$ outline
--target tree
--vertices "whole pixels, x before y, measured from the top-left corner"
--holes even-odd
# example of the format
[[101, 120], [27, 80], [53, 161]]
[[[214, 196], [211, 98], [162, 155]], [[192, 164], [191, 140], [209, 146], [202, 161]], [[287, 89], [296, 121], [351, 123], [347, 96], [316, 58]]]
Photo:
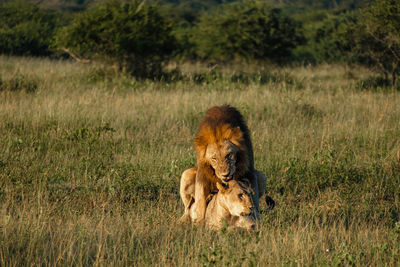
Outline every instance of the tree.
[[323, 21], [322, 25], [316, 29], [312, 37], [310, 44], [314, 58], [316, 62], [350, 62], [354, 61], [354, 56], [351, 52], [351, 48], [354, 44], [353, 39], [348, 37], [349, 29], [349, 25], [352, 25], [356, 21], [354, 12], [347, 12], [345, 13], [336, 15], [332, 15]]
[[171, 34], [171, 27], [162, 17], [159, 13], [156, 5], [151, 5], [135, 0], [129, 3], [124, 2], [120, 0], [110, 0], [80, 14], [76, 15], [71, 24], [61, 29], [57, 34], [55, 42], [57, 46], [67, 52], [74, 58], [80, 61], [95, 61], [114, 66], [119, 71], [128, 72], [138, 77], [153, 77], [162, 73], [162, 64], [167, 61], [175, 47], [175, 40]]
[[200, 19], [192, 36], [192, 40], [196, 47], [196, 52], [200, 58], [226, 61], [238, 58], [243, 59], [269, 60], [280, 63], [290, 58], [292, 49], [305, 41], [300, 24], [286, 16], [285, 17], [279, 9], [269, 9], [260, 3], [255, 1], [244, 1], [224, 5], [213, 13], [205, 13]]
[[52, 52], [50, 47], [55, 29], [61, 24], [60, 14], [50, 11], [41, 9], [31, 4], [21, 1], [14, 1], [0, 4], [0, 53], [4, 54], [19, 55], [44, 56], [50, 55]]
[[383, 73], [388, 78], [390, 77], [392, 81], [392, 85], [395, 85], [397, 81], [397, 77], [400, 72], [400, 2], [397, 0], [378, 0], [361, 10], [359, 19], [352, 31], [355, 42], [354, 50], [360, 55], [364, 63], [375, 68]]

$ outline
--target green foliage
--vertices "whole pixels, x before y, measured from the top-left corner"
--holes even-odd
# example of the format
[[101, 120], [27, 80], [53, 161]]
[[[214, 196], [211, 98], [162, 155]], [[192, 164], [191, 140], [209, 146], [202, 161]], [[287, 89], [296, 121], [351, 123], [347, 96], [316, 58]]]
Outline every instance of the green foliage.
[[353, 46], [353, 39], [349, 37], [349, 25], [353, 24], [358, 14], [354, 11], [336, 12], [324, 10], [312, 10], [303, 14], [295, 16], [299, 20], [304, 23], [304, 32], [307, 40], [307, 44], [298, 47], [294, 52], [295, 60], [307, 63], [323, 63], [350, 62], [354, 62], [356, 57], [353, 53], [350, 53]]
[[237, 59], [256, 60], [270, 60], [276, 62], [281, 62], [286, 60], [290, 57], [292, 49], [304, 42], [300, 24], [286, 16], [278, 9], [268, 9], [259, 2], [251, 1], [237, 2], [224, 6], [213, 13], [205, 13], [201, 18], [196, 28], [193, 32], [192, 40], [195, 45], [196, 52], [199, 57], [203, 59], [224, 61]]
[[370, 0], [278, 0], [280, 1], [272, 0], [264, 0], [270, 4], [277, 4], [278, 1], [280, 6], [284, 6], [291, 9], [299, 11], [305, 9], [323, 9], [327, 10], [332, 9], [353, 9], [362, 6], [364, 3], [372, 1]]
[[350, 26], [351, 32], [355, 41], [354, 52], [359, 54], [363, 63], [374, 68], [383, 73], [387, 77], [391, 76], [393, 86], [397, 82], [396, 79], [400, 72], [400, 2], [395, 0], [378, 0], [360, 11], [360, 18], [356, 24]]
[[52, 37], [55, 30], [61, 23], [61, 15], [51, 11], [41, 9], [38, 7], [22, 1], [14, 1], [0, 4], [0, 53], [3, 54], [22, 55], [41, 56], [46, 56], [51, 54], [50, 46]]
[[84, 12], [76, 16], [70, 25], [65, 27], [59, 31], [56, 37], [56, 44], [59, 48], [63, 48], [76, 58], [81, 59], [83, 58], [101, 62], [116, 67], [119, 71], [128, 72], [139, 77], [152, 77], [161, 73], [162, 64], [166, 61], [173, 51], [175, 47], [175, 41], [171, 34], [171, 27], [160, 15], [156, 6], [135, 0], [129, 3], [117, 0], [110, 0]]
[[350, 51], [351, 44], [352, 40], [347, 38], [348, 23], [352, 21], [354, 16], [354, 13], [347, 13], [343, 14], [340, 14], [336, 16], [333, 16], [325, 20], [322, 26], [317, 29], [311, 41], [312, 45], [313, 53], [314, 57], [317, 62], [336, 62], [351, 61], [351, 58], [347, 52]]
[[[33, 1], [5, 0], [0, 3], [0, 53], [18, 55], [55, 56], [54, 47], [61, 48], [76, 59], [86, 61], [90, 60], [113, 66], [117, 69], [132, 73], [139, 77], [152, 77], [160, 75], [163, 64], [174, 54], [177, 58], [190, 59], [201, 59], [213, 61], [228, 61], [239, 59], [276, 62], [280, 63], [290, 60], [316, 63], [327, 62], [354, 61], [358, 59], [370, 66], [374, 66], [395, 80], [397, 75], [396, 69], [398, 25], [394, 9], [390, 11], [390, 0], [380, 1], [361, 12], [359, 25], [356, 21], [358, 14], [356, 9], [372, 1], [368, 0], [280, 0], [253, 1], [187, 0], [162, 0], [160, 6], [135, 0], [131, 2], [123, 0], [42, 0], [38, 5], [28, 4]], [[58, 28], [70, 22], [67, 18], [73, 18], [72, 22], [61, 30]], [[395, 15], [383, 15], [389, 12]]]

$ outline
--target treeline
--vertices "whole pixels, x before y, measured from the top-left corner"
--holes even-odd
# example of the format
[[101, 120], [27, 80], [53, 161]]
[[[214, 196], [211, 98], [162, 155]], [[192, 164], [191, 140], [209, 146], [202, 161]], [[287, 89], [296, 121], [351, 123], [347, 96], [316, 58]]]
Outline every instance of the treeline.
[[[58, 1], [42, 1], [41, 7], [18, 0], [0, 3], [0, 54], [17, 55], [63, 57], [69, 56], [83, 62], [94, 61], [113, 66], [117, 69], [141, 77], [153, 77], [162, 74], [162, 66], [171, 59], [198, 60], [209, 62], [255, 61], [282, 64], [297, 62], [303, 63], [340, 62], [360, 63], [374, 68], [383, 73], [388, 80], [395, 85], [400, 69], [400, 3], [395, 0], [328, 0], [324, 1], [302, 0], [262, 1], [254, 0], [232, 1], [206, 0], [164, 0], [161, 4], [143, 1], [106, 0], [99, 3], [89, 0], [74, 0], [66, 1], [68, 9], [53, 4]], [[300, 9], [294, 9], [294, 5], [299, 5]]]

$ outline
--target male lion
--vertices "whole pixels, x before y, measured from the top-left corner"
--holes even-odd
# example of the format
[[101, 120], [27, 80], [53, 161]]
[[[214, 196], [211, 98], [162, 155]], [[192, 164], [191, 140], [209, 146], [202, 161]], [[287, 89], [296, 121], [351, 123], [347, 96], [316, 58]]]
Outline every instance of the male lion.
[[[255, 229], [259, 222], [254, 213], [255, 207], [253, 203], [252, 196], [253, 193], [248, 183], [235, 180], [231, 180], [225, 184], [217, 183], [218, 193], [209, 196], [208, 202], [205, 215], [205, 223], [210, 229], [218, 230], [222, 228], [226, 222], [230, 228], [240, 227], [249, 230]], [[194, 199], [194, 188], [196, 176], [196, 168], [192, 168], [185, 171], [181, 178], [180, 194], [186, 210], [185, 211], [179, 222], [184, 222], [191, 221], [194, 213], [193, 207]]]
[[233, 107], [227, 105], [211, 107], [206, 113], [199, 127], [194, 143], [197, 155], [197, 169], [195, 183], [195, 190], [192, 217], [193, 221], [198, 223], [204, 221], [207, 203], [207, 199], [211, 193], [218, 192], [217, 183], [225, 183], [233, 179], [238, 180], [243, 180], [249, 182], [254, 192], [253, 197], [253, 202], [256, 208], [255, 214], [259, 219], [259, 194], [258, 183], [254, 167], [253, 150], [249, 131], [240, 112]]

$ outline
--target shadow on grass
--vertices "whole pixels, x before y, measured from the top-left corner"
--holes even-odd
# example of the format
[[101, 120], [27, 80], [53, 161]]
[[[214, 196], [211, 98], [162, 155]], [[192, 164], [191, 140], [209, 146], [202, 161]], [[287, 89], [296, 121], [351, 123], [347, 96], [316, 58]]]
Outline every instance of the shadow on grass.
[[392, 82], [389, 78], [382, 76], [372, 76], [365, 79], [361, 80], [358, 81], [355, 86], [357, 90], [368, 91], [378, 92], [387, 91], [391, 91], [395, 90], [400, 91], [400, 83], [398, 82], [394, 84]]
[[114, 80], [124, 78], [123, 80], [140, 82], [147, 81], [171, 84], [181, 82], [199, 84], [197, 85], [210, 84], [218, 82], [224, 82], [236, 84], [242, 84], [246, 85], [255, 84], [259, 85], [284, 83], [297, 89], [303, 89], [303, 84], [287, 72], [281, 71], [263, 71], [255, 73], [239, 72], [230, 73], [228, 74], [218, 70], [205, 71], [201, 71], [190, 73], [184, 73], [177, 68], [169, 71], [164, 71], [159, 74], [149, 77], [140, 78], [132, 76], [128, 74], [116, 73], [114, 71], [106, 69], [92, 69], [89, 73], [79, 76], [79, 81], [84, 81], [89, 84], [94, 83]]
[[4, 80], [0, 77], [0, 91], [24, 91], [28, 93], [32, 93], [36, 91], [38, 87], [39, 83], [36, 79], [29, 78], [22, 75], [16, 75], [11, 78], [12, 79]]

